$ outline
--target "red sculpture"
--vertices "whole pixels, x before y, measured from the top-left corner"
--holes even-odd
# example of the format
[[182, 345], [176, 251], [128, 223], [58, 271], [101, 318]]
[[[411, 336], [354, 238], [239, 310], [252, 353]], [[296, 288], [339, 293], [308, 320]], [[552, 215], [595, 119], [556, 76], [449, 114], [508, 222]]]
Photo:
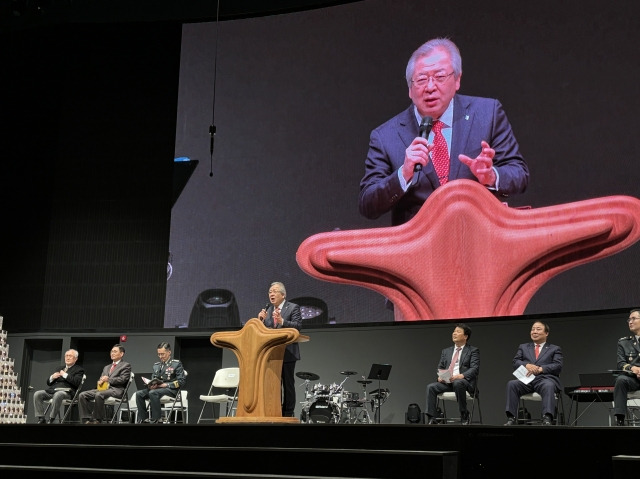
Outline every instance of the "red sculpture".
[[521, 315], [535, 292], [548, 280], [566, 270], [622, 251], [640, 239], [640, 199], [627, 196], [611, 196], [541, 208], [522, 210], [507, 207], [477, 182], [462, 179], [449, 182], [435, 191], [412, 220], [400, 226], [320, 233], [305, 239], [298, 248], [296, 258], [301, 269], [311, 276], [325, 281], [362, 286], [376, 291], [391, 300], [405, 320], [416, 320]]

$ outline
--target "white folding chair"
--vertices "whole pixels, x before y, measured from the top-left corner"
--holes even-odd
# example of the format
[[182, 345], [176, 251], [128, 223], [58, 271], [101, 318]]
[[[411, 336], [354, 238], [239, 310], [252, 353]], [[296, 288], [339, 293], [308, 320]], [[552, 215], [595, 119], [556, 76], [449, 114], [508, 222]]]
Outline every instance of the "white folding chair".
[[[200, 400], [204, 402], [197, 423], [208, 421], [217, 421], [214, 404], [225, 404], [227, 417], [232, 416], [235, 410], [234, 406], [237, 400], [239, 381], [239, 367], [232, 367], [219, 369], [214, 376], [210, 389], [206, 395], [200, 395]], [[212, 417], [208, 418], [202, 416], [207, 404], [211, 404], [212, 412]], [[213, 395], [214, 389], [222, 389], [225, 393]]]
[[160, 401], [162, 405], [161, 411], [164, 417], [163, 422], [166, 423], [178, 423], [178, 413], [181, 412], [181, 420], [183, 424], [188, 424], [188, 391], [179, 388], [175, 397], [168, 396], [166, 395], [161, 397]]
[[[178, 423], [178, 412], [181, 412], [181, 420], [183, 424], [188, 424], [188, 391], [181, 388], [179, 388], [175, 397], [165, 395], [160, 398], [161, 406], [161, 412], [164, 417], [163, 420], [164, 423]], [[185, 369], [184, 373], [185, 377], [189, 374]]]
[[[561, 393], [555, 393], [556, 407], [555, 406], [554, 422], [556, 425], [560, 425], [564, 424], [564, 406]], [[525, 394], [520, 397], [520, 407], [524, 412], [526, 402], [530, 401], [540, 403], [542, 402], [542, 398], [536, 391], [531, 393]], [[542, 419], [524, 419], [518, 418], [518, 423], [531, 424], [538, 424], [542, 422]]]
[[[441, 393], [437, 396], [437, 405], [442, 405], [443, 417], [442, 418], [445, 423], [450, 422], [459, 422], [461, 418], [455, 417], [448, 417], [446, 410], [446, 402], [453, 402], [457, 405], [457, 399], [454, 391], [447, 391], [447, 392]], [[467, 403], [471, 403], [471, 408], [469, 412], [469, 419], [471, 425], [474, 421], [475, 411], [477, 405], [479, 419], [478, 423], [482, 425], [482, 415], [481, 411], [478, 386], [476, 381], [476, 387], [473, 395], [466, 391]]]

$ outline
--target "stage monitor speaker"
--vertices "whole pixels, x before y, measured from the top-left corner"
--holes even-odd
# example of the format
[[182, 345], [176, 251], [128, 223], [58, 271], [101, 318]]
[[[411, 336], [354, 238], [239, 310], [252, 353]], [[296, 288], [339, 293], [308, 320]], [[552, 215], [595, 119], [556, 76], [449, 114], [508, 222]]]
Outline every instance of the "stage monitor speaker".
[[422, 414], [420, 407], [417, 403], [413, 403], [408, 406], [407, 412], [405, 414], [405, 424], [424, 424], [424, 414]]
[[303, 322], [303, 327], [308, 326], [328, 324], [328, 308], [326, 302], [320, 299], [313, 297], [299, 297], [290, 300], [291, 302], [299, 305]]
[[234, 295], [231, 291], [224, 289], [207, 289], [200, 293], [197, 297], [190, 316], [188, 327], [193, 328], [211, 328], [231, 326], [236, 327], [242, 325], [239, 318], [239, 309]]

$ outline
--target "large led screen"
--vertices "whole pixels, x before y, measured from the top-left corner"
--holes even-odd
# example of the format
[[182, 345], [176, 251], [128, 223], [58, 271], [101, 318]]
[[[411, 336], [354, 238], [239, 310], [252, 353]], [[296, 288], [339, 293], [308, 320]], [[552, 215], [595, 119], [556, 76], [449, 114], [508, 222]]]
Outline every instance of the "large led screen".
[[[230, 21], [184, 24], [183, 32], [175, 157], [177, 196], [172, 210], [165, 320], [166, 328], [233, 326], [256, 316], [266, 302], [271, 281], [283, 281], [289, 298], [325, 309], [321, 323], [382, 323], [396, 319], [384, 295], [372, 287], [317, 279], [302, 270], [295, 257], [300, 246], [307, 238], [325, 232], [376, 229], [389, 236], [390, 213], [371, 221], [358, 212], [358, 196], [371, 130], [410, 106], [404, 72], [411, 53], [429, 38], [447, 36], [458, 45], [463, 59], [460, 94], [496, 98], [502, 103], [531, 173], [526, 193], [508, 198], [508, 207], [539, 209], [619, 195], [636, 198], [640, 181], [635, 134], [640, 131], [638, 83], [640, 68], [637, 51], [640, 30], [632, 1], [606, 6], [596, 1], [527, 3], [458, 1], [446, 2], [367, 0], [310, 11]], [[573, 266], [541, 283], [523, 309], [523, 315], [571, 313], [633, 307], [640, 301], [637, 273], [640, 246], [634, 242], [617, 253]], [[456, 296], [461, 283], [475, 279], [460, 277], [453, 283], [444, 281], [437, 295]], [[512, 254], [487, 243], [492, 269]], [[466, 234], [458, 232], [448, 246], [462, 250], [473, 246], [464, 242]], [[412, 250], [409, 262], [432, 252]], [[403, 249], [389, 249], [390, 258], [408, 254]]]

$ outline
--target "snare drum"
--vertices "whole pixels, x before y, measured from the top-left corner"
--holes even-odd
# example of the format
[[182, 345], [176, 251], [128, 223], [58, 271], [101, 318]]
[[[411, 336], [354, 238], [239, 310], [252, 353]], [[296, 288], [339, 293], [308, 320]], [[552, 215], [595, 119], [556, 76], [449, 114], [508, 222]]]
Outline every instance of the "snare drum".
[[343, 391], [341, 395], [341, 398], [342, 402], [354, 402], [358, 401], [359, 397], [359, 393], [355, 392]]
[[309, 423], [328, 423], [335, 424], [339, 422], [340, 418], [340, 411], [337, 405], [332, 402], [324, 400], [319, 400], [311, 405], [308, 412], [307, 419]]

